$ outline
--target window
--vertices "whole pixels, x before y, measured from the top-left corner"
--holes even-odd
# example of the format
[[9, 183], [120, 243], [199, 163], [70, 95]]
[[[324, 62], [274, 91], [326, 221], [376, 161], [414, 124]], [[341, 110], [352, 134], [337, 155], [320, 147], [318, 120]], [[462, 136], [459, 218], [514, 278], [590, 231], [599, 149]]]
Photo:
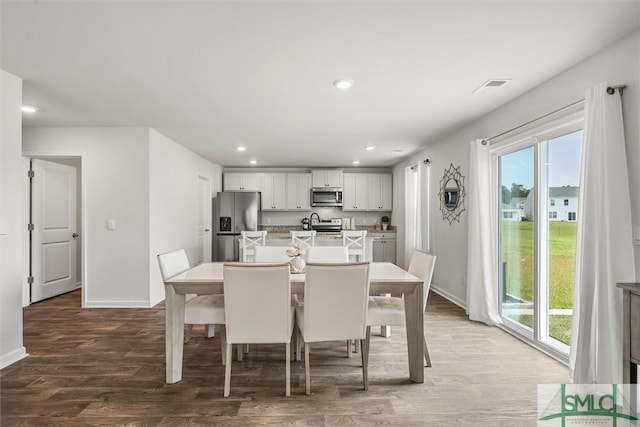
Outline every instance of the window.
[[503, 212], [503, 218], [506, 219], [513, 219], [513, 215], [514, 213], [510, 211], [507, 211]]
[[[573, 116], [563, 124], [556, 121], [556, 126], [529, 131], [532, 136], [518, 137], [498, 143], [493, 151], [496, 158], [497, 190], [502, 207], [506, 198], [523, 197], [532, 202], [525, 205], [522, 221], [512, 220], [502, 214], [499, 229], [499, 284], [500, 312], [506, 328], [522, 339], [533, 343], [559, 359], [568, 361], [571, 329], [576, 235], [577, 227], [576, 212], [567, 212], [568, 221], [558, 221], [558, 211], [548, 209], [556, 204], [550, 194], [560, 188], [579, 187], [582, 146], [582, 113]], [[569, 199], [562, 199], [565, 207], [569, 205]], [[565, 212], [560, 210], [560, 219], [565, 219]]]

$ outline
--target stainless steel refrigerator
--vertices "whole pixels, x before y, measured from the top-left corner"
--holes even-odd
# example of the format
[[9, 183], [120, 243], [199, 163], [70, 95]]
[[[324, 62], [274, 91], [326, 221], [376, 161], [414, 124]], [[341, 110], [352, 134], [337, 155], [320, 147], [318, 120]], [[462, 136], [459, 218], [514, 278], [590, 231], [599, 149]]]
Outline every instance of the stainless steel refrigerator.
[[239, 244], [238, 240], [241, 231], [255, 231], [261, 229], [260, 192], [218, 192], [213, 201], [213, 252], [213, 261], [239, 261]]

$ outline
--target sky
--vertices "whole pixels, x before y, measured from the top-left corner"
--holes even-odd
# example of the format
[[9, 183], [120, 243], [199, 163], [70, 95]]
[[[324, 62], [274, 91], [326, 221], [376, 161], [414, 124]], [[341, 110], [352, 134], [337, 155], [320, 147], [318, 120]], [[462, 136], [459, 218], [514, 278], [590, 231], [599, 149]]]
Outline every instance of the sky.
[[[549, 140], [548, 159], [549, 187], [574, 186], [579, 186], [581, 153], [582, 130]], [[522, 184], [526, 189], [532, 189], [534, 182], [534, 147], [530, 147], [501, 157], [501, 183], [510, 189], [512, 183]]]

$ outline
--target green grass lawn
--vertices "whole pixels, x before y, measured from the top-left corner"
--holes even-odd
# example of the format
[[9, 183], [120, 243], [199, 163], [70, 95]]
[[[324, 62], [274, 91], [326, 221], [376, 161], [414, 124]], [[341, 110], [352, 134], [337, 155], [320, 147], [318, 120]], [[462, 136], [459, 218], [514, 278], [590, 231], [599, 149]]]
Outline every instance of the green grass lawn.
[[[534, 256], [534, 223], [525, 221], [519, 222], [504, 221], [503, 225], [502, 246], [502, 260], [505, 264], [506, 284], [506, 293], [522, 301], [533, 302]], [[549, 271], [549, 309], [571, 309], [573, 300], [573, 287], [577, 223], [556, 221], [549, 223], [549, 253], [548, 257]], [[551, 335], [568, 344], [570, 337], [571, 316], [553, 316], [550, 323]], [[522, 315], [522, 323], [527, 325], [526, 316]], [[559, 318], [554, 321], [553, 317]]]

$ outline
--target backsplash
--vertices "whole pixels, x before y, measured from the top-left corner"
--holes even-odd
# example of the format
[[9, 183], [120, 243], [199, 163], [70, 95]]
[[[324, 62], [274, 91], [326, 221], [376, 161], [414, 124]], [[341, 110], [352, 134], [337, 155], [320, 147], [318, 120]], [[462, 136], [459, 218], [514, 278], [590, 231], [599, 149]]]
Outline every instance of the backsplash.
[[317, 213], [322, 218], [355, 218], [356, 229], [368, 229], [365, 227], [371, 227], [372, 231], [376, 223], [381, 223], [381, 219], [383, 215], [390, 216], [393, 224], [393, 216], [388, 212], [344, 212], [338, 208], [317, 208], [310, 212], [299, 212], [285, 211], [281, 212], [267, 211], [262, 211], [262, 222], [263, 228], [280, 226], [291, 227], [299, 227], [296, 229], [301, 229], [301, 220], [310, 216], [312, 212]]

